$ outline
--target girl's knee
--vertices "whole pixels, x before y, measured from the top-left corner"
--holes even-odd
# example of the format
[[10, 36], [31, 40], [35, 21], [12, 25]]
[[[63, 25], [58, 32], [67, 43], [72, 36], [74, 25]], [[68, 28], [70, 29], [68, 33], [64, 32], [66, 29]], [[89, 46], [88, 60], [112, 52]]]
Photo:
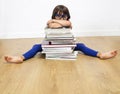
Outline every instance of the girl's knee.
[[76, 43], [76, 46], [74, 50], [77, 51], [78, 51], [84, 48], [86, 46], [82, 43]]
[[77, 47], [82, 47], [86, 45], [82, 43], [77, 43]]
[[36, 44], [32, 46], [34, 47], [32, 48], [40, 48], [41, 46], [41, 44]]
[[42, 49], [41, 44], [37, 44], [33, 45], [33, 48], [31, 48], [38, 51], [42, 51]]

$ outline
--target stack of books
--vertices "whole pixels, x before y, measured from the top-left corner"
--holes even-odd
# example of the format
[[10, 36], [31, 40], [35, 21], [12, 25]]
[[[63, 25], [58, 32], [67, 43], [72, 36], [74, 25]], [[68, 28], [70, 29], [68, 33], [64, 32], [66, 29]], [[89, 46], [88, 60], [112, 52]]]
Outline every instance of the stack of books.
[[71, 31], [71, 29], [63, 29], [65, 28], [57, 29], [51, 29], [47, 28], [49, 29], [45, 29], [45, 38], [42, 42], [42, 49], [43, 49], [42, 53], [45, 53], [46, 59], [57, 59], [64, 60], [62, 59], [67, 60], [69, 59], [70, 60], [75, 60], [77, 56], [77, 52], [75, 51], [74, 50], [75, 46], [76, 48], [76, 44], [74, 36]]

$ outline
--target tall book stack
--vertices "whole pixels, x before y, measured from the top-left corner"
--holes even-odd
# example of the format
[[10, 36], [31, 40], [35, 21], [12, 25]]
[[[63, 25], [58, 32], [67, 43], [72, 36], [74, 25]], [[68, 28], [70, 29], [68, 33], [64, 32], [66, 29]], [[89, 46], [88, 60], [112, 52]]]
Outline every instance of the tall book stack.
[[76, 45], [74, 36], [71, 31], [71, 29], [67, 29], [63, 28], [61, 29], [45, 29], [45, 38], [42, 42], [42, 49], [43, 49], [42, 53], [46, 53], [45, 54], [46, 59], [53, 59], [68, 60], [75, 60], [77, 57], [77, 53], [78, 52], [74, 51], [74, 49]]

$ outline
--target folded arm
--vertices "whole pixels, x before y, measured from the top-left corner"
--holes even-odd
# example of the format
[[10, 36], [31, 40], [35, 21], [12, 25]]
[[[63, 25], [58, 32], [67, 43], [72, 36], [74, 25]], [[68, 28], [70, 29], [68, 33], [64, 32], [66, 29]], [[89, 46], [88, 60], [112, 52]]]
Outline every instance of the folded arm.
[[49, 28], [53, 28], [66, 27], [71, 27], [72, 28], [71, 22], [67, 20], [61, 20], [51, 19], [53, 20], [49, 20], [47, 23], [47, 24]]
[[48, 26], [48, 28], [50, 28], [54, 29], [63, 27], [61, 24], [57, 23], [50, 23], [46, 26]]

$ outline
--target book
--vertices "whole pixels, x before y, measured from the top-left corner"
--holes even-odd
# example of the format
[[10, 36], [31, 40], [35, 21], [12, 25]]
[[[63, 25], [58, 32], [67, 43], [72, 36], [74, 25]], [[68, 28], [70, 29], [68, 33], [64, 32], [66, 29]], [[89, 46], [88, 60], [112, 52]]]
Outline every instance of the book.
[[76, 45], [77, 44], [73, 42], [68, 44], [64, 44], [60, 43], [62, 44], [56, 43], [58, 44], [50, 43], [50, 41], [44, 40], [43, 40], [41, 44], [42, 44], [42, 48], [46, 48], [51, 47], [55, 48], [56, 47], [75, 47]]
[[48, 49], [50, 50], [46, 49], [43, 49], [42, 53], [72, 53], [73, 51], [73, 49], [71, 49], [65, 48], [67, 49], [63, 48], [65, 49], [61, 48], [59, 49]]
[[79, 52], [75, 51], [71, 53], [58, 53], [50, 54], [46, 54], [46, 59], [52, 59], [65, 60], [75, 60], [77, 57], [77, 53]]
[[74, 50], [75, 46], [76, 48], [76, 44], [74, 36], [71, 31], [71, 29], [67, 29], [63, 28], [61, 29], [45, 29], [45, 35], [46, 35], [44, 40], [42, 41], [41, 45], [43, 50], [42, 53], [45, 53], [46, 59], [52, 59], [67, 60], [75, 60], [77, 56], [77, 52], [75, 51]]
[[74, 39], [74, 37], [71, 31], [71, 29], [46, 29], [45, 33], [46, 37], [45, 37], [47, 40], [52, 39]]
[[62, 29], [64, 28], [60, 29], [54, 29], [46, 28], [45, 31], [45, 35], [54, 34], [68, 34], [72, 33], [72, 30], [70, 28], [66, 29], [67, 28]]

